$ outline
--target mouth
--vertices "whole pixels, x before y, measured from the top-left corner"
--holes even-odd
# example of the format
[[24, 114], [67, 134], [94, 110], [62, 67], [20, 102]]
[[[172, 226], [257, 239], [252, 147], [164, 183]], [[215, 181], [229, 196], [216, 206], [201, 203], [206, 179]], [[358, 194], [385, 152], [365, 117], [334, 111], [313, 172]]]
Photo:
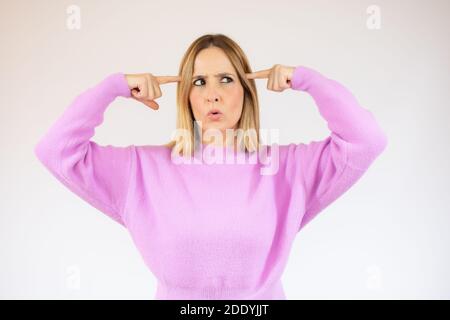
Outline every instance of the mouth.
[[223, 114], [217, 109], [212, 109], [214, 110], [210, 110], [207, 115], [211, 120], [219, 120], [222, 116]]
[[208, 112], [208, 116], [211, 115], [221, 114], [220, 110], [216, 109], [213, 109]]

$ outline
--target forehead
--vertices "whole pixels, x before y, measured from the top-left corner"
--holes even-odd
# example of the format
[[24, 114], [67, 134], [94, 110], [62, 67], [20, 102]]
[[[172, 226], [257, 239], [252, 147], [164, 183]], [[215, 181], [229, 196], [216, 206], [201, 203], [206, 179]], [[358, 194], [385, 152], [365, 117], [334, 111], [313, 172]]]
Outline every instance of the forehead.
[[195, 59], [194, 66], [194, 74], [203, 74], [205, 75], [210, 74], [214, 74], [222, 72], [226, 72], [233, 73], [234, 69], [230, 61], [224, 52], [220, 48], [214, 47], [210, 47], [199, 52]]

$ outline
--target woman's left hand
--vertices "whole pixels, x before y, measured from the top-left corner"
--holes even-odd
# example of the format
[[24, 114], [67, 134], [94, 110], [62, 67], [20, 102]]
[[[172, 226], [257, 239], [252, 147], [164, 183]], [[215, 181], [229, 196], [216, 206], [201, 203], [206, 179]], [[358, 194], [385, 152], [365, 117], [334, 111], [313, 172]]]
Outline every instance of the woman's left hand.
[[268, 78], [267, 85], [267, 89], [272, 91], [281, 92], [286, 89], [291, 88], [291, 81], [295, 68], [290, 66], [284, 66], [279, 64], [275, 64], [272, 68], [264, 70], [246, 74], [247, 79], [261, 79]]

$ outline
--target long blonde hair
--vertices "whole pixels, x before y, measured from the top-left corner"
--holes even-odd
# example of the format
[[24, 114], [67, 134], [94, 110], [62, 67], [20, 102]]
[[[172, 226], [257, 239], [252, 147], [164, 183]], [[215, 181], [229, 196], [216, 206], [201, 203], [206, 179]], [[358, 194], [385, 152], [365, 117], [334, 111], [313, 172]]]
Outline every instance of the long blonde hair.
[[[196, 39], [189, 47], [185, 53], [181, 61], [178, 74], [181, 78], [177, 85], [177, 112], [176, 129], [186, 133], [173, 139], [165, 146], [172, 148], [170, 149], [177, 154], [192, 156], [194, 151], [194, 142], [197, 138], [197, 133], [194, 127], [195, 120], [189, 99], [189, 95], [191, 87], [195, 59], [201, 50], [211, 47], [217, 47], [222, 49], [227, 56], [236, 71], [244, 90], [243, 108], [241, 116], [237, 124], [237, 130], [239, 135], [244, 131], [244, 136], [239, 136], [238, 147], [247, 152], [251, 152], [259, 150], [260, 145], [259, 128], [260, 130], [259, 109], [259, 105], [255, 80], [246, 78], [246, 73], [252, 72], [246, 55], [237, 43], [229, 37], [222, 34], [206, 34]], [[172, 150], [176, 146], [176, 151]]]

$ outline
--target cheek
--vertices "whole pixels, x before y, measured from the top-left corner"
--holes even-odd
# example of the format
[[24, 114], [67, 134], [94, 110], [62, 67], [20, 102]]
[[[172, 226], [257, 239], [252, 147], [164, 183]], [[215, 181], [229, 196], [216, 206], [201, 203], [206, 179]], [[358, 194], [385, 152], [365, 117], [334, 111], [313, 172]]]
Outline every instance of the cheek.
[[201, 100], [202, 102], [202, 99], [200, 95], [197, 91], [198, 90], [192, 90], [189, 96], [190, 102], [194, 116], [196, 116], [201, 113], [201, 111], [200, 109], [202, 105]]
[[227, 92], [227, 104], [233, 111], [234, 112], [238, 112], [241, 110], [243, 102], [243, 88], [241, 87], [233, 87], [235, 88], [230, 88], [229, 92]]
[[200, 100], [200, 96], [197, 91], [198, 90], [191, 90], [190, 93], [189, 97], [191, 102], [191, 104], [198, 104], [199, 98]]

